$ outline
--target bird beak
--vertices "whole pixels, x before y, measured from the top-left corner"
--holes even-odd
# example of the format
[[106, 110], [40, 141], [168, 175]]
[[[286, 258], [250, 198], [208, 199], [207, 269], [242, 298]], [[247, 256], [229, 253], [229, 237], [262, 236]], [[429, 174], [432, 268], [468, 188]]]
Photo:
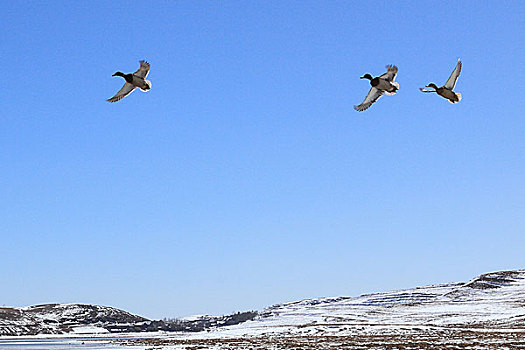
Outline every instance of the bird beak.
[[363, 76], [361, 76], [360, 79], [365, 79], [365, 77]]

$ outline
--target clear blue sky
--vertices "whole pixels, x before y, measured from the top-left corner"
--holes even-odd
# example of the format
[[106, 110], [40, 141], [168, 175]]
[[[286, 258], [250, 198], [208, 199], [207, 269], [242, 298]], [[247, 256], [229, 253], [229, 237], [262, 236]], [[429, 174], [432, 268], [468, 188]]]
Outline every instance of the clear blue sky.
[[[2, 23], [0, 49], [3, 61], [3, 87], [0, 93], [0, 257], [0, 305], [21, 306], [49, 302], [78, 302], [110, 305], [153, 318], [222, 313], [261, 308], [276, 303], [310, 297], [348, 295], [410, 287], [437, 282], [460, 281], [491, 270], [525, 268], [525, 104], [523, 100], [525, 7], [524, 1], [357, 2], [347, 1], [285, 1], [29, 2], [1, 2]], [[368, 81], [358, 79], [363, 73], [383, 74], [385, 64], [397, 64], [400, 89], [396, 96], [385, 96], [362, 114], [352, 110], [368, 93]], [[104, 101], [120, 89], [124, 79], [110, 76], [116, 71], [135, 72], [141, 59], [150, 61], [152, 89], [147, 93], [136, 91], [115, 105]], [[444, 84], [460, 56], [464, 67], [456, 88], [464, 97], [457, 106], [417, 89], [430, 82]]]

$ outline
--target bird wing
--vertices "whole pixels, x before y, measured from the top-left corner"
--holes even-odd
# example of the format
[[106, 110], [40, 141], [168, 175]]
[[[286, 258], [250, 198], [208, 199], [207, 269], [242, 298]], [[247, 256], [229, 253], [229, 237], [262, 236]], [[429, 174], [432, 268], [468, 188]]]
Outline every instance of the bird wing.
[[388, 65], [386, 66], [387, 70], [388, 71], [379, 77], [382, 78], [386, 80], [391, 82], [394, 81], [396, 75], [398, 71], [398, 70], [397, 66], [393, 65]]
[[134, 74], [134, 75], [145, 79], [147, 76], [149, 72], [150, 68], [150, 64], [147, 62], [143, 60], [141, 61], [140, 62], [140, 67]]
[[453, 90], [456, 84], [456, 82], [461, 72], [462, 64], [459, 58], [456, 66], [454, 70], [445, 84], [444, 87], [450, 90]]
[[115, 102], [120, 100], [131, 93], [136, 87], [135, 86], [131, 84], [126, 82], [124, 85], [116, 95], [106, 100], [109, 102]]
[[365, 99], [360, 105], [354, 106], [355, 111], [363, 111], [367, 109], [374, 103], [383, 95], [383, 91], [380, 90], [374, 87], [372, 87], [367, 95]]

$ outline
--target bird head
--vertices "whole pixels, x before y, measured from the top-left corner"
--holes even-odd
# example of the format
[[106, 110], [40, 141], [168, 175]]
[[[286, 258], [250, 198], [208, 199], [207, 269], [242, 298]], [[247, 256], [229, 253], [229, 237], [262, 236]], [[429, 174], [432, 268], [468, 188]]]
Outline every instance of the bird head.
[[359, 78], [361, 79], [366, 79], [371, 80], [374, 78], [368, 73], [364, 74], [364, 75]]

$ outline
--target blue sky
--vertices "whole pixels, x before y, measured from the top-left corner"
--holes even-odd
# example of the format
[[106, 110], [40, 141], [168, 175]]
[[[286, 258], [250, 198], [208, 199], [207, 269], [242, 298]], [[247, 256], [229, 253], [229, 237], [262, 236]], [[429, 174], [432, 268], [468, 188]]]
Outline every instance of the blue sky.
[[[349, 295], [411, 287], [438, 282], [461, 281], [491, 270], [525, 268], [525, 127], [523, 91], [525, 51], [524, 2], [455, 2], [250, 1], [80, 2], [1, 2], [3, 75], [0, 121], [0, 209], [0, 304], [20, 306], [49, 302], [78, 302], [110, 305], [153, 318], [222, 313], [261, 308], [276, 303], [310, 297]], [[397, 64], [400, 89], [396, 96], [385, 96], [364, 113], [352, 110], [368, 93], [368, 81], [358, 79], [363, 73], [383, 74], [386, 64]], [[124, 80], [111, 76], [115, 71], [134, 72], [141, 58], [150, 61], [152, 89], [147, 93], [136, 91], [115, 105], [104, 101], [119, 90]], [[422, 93], [417, 89], [432, 81], [442, 86], [460, 56], [464, 67], [456, 87], [464, 99], [454, 106], [438, 96]]]

